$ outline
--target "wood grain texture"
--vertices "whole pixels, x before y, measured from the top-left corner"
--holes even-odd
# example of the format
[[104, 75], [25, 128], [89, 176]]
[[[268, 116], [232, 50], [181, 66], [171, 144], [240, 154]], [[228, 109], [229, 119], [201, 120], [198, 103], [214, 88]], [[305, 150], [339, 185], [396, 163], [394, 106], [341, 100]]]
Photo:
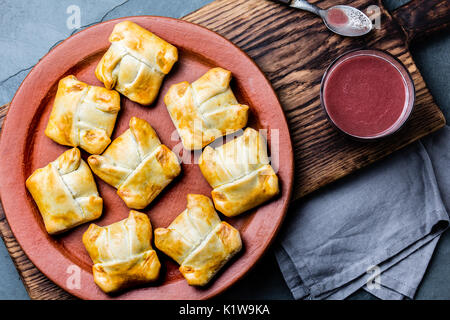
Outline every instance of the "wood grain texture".
[[[340, 1], [365, 10], [371, 4], [377, 4], [381, 9], [382, 28], [363, 38], [352, 39], [330, 34], [317, 17], [266, 0], [218, 0], [186, 16], [184, 19], [204, 26], [226, 37], [237, 45], [253, 58], [267, 76], [276, 90], [284, 109], [289, 124], [296, 157], [296, 184], [293, 198], [297, 199], [335, 180], [386, 156], [396, 150], [442, 127], [445, 123], [443, 116], [435, 104], [407, 48], [407, 40], [412, 39], [415, 32], [427, 32], [425, 28], [406, 27], [403, 21], [401, 27], [382, 6], [380, 2], [372, 0]], [[367, 47], [376, 48], [388, 51], [404, 63], [412, 75], [416, 88], [416, 107], [406, 127], [396, 135], [386, 140], [373, 143], [365, 143], [349, 140], [335, 131], [328, 122], [321, 108], [319, 99], [320, 81], [326, 67], [336, 58], [348, 50]], [[28, 259], [13, 236], [1, 209], [0, 211], [0, 232], [9, 252], [32, 299], [75, 299], [45, 277]], [[336, 1], [310, 1], [324, 8], [333, 5]], [[0, 127], [6, 114], [7, 106], [1, 106], [0, 111]], [[417, 6], [413, 10], [421, 10]], [[420, 16], [421, 12], [413, 15]], [[415, 26], [416, 22], [408, 25]], [[394, 16], [401, 16], [394, 12]]]
[[6, 104], [0, 107], [0, 130], [3, 124], [3, 122], [5, 118], [9, 107], [9, 103], [7, 104]]

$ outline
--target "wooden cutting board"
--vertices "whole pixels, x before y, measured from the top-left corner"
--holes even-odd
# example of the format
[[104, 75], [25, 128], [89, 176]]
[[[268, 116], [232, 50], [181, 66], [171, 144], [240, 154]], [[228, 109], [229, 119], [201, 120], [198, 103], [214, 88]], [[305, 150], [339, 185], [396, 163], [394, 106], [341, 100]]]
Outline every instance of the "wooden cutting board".
[[[445, 119], [433, 99], [409, 52], [408, 45], [412, 40], [449, 26], [449, 0], [425, 1], [414, 0], [391, 14], [386, 11], [379, 0], [341, 0], [339, 4], [349, 4], [366, 11], [372, 4], [378, 7], [382, 27], [361, 38], [344, 38], [329, 32], [318, 17], [266, 0], [218, 0], [182, 18], [206, 27], [228, 38], [252, 57], [270, 80], [279, 97], [289, 124], [295, 153], [295, 185], [293, 195], [294, 200], [382, 158], [445, 125]], [[366, 47], [385, 50], [397, 57], [409, 69], [416, 87], [416, 98], [415, 109], [406, 126], [398, 133], [383, 141], [367, 143], [350, 140], [335, 131], [328, 122], [320, 106], [319, 94], [321, 78], [327, 66], [337, 57], [347, 51]], [[32, 299], [69, 299], [73, 297], [52, 283], [29, 261], [12, 235], [2, 210], [0, 210], [0, 232], [29, 294]], [[334, 5], [336, 0], [312, 1], [324, 8]], [[5, 116], [8, 105], [0, 107], [0, 126]]]

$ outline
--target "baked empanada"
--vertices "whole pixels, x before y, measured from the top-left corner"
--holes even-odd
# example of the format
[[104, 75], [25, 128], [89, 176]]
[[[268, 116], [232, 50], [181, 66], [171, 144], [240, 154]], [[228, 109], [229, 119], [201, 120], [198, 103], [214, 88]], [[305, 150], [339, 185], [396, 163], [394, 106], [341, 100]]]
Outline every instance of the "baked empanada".
[[74, 147], [78, 146], [92, 154], [98, 154], [104, 151], [104, 150], [111, 141], [110, 139], [120, 107], [120, 95], [115, 91], [96, 86], [92, 86], [77, 80], [76, 77], [71, 75], [60, 80], [53, 107], [45, 132], [46, 136], [60, 144]]
[[231, 72], [221, 68], [213, 68], [191, 84], [185, 81], [171, 86], [164, 99], [166, 105], [172, 120], [181, 138], [184, 147], [189, 150], [195, 150], [200, 149], [212, 142], [216, 139], [245, 127], [248, 117], [248, 111], [249, 107], [238, 103], [229, 85], [231, 78]]
[[120, 290], [135, 285], [147, 283], [157, 279], [160, 271], [160, 262], [155, 251], [151, 247], [152, 231], [152, 227], [147, 215], [136, 211], [131, 210], [128, 218], [105, 227], [100, 227], [92, 223], [84, 234], [82, 240], [85, 247], [94, 264], [93, 269], [94, 282], [104, 291], [108, 293]]
[[213, 187], [212, 196], [216, 209], [225, 215], [231, 217], [253, 208], [275, 196], [279, 192], [278, 179], [273, 169], [269, 163], [266, 144], [265, 140], [259, 132], [251, 128], [246, 128], [243, 135], [215, 149], [208, 146], [203, 152], [199, 160], [199, 165], [202, 172], [209, 184]]
[[81, 158], [79, 149], [75, 148], [66, 151], [55, 160], [43, 168], [37, 169], [26, 181], [26, 185], [38, 207], [43, 219], [46, 229], [49, 234], [55, 234], [60, 233], [83, 223], [99, 218], [102, 214], [103, 200], [99, 197], [96, 185], [91, 172], [88, 166]]
[[211, 279], [235, 254], [241, 250], [242, 244], [239, 231], [234, 228], [227, 223], [221, 221], [217, 214], [211, 201], [208, 197], [196, 194], [189, 194], [187, 197], [187, 209], [180, 214], [167, 228], [159, 228], [155, 230], [155, 246], [175, 260], [180, 266], [179, 270], [186, 279], [189, 285], [202, 286], [207, 284]]
[[177, 48], [147, 30], [132, 22], [127, 21], [116, 24], [109, 39], [111, 45], [97, 66], [95, 72], [97, 78], [109, 89], [114, 88], [131, 100], [144, 105], [149, 105], [155, 100], [165, 75], [169, 73], [173, 65], [178, 59], [178, 55]]
[[113, 141], [102, 155], [93, 155], [88, 158], [88, 162], [94, 173], [107, 183], [116, 188], [117, 188], [117, 193], [124, 201], [129, 208], [140, 209], [144, 208], [180, 173], [181, 169], [180, 165], [176, 156], [171, 150], [161, 143], [156, 133], [147, 121], [138, 118], [132, 117], [129, 123], [129, 129]]

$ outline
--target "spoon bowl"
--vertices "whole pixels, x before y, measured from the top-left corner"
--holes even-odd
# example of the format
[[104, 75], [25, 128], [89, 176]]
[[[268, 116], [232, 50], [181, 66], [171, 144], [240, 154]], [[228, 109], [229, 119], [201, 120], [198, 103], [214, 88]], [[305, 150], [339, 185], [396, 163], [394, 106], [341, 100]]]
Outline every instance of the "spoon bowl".
[[320, 15], [328, 29], [338, 34], [345, 36], [353, 37], [362, 36], [368, 33], [372, 30], [373, 26], [372, 22], [364, 13], [357, 9], [353, 7], [345, 5], [338, 5], [330, 8], [326, 10], [321, 10]]

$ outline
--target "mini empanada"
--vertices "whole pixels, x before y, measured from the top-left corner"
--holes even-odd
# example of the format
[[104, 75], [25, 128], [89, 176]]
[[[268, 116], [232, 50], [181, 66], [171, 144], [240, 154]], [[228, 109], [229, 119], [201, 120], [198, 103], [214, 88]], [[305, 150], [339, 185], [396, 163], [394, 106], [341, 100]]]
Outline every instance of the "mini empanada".
[[147, 283], [157, 279], [160, 271], [160, 262], [155, 251], [151, 247], [152, 231], [152, 227], [147, 215], [136, 211], [131, 210], [128, 218], [105, 227], [100, 227], [92, 223], [84, 234], [82, 240], [85, 247], [94, 264], [93, 269], [94, 282], [104, 291], [108, 293], [120, 290], [135, 285]]
[[215, 149], [208, 146], [203, 152], [199, 160], [199, 165], [202, 172], [209, 184], [213, 187], [212, 196], [216, 209], [225, 215], [231, 217], [253, 208], [275, 196], [279, 191], [278, 178], [270, 164], [267, 154], [267, 148], [265, 140], [259, 132], [251, 128], [246, 128], [243, 135]]
[[124, 201], [129, 208], [140, 209], [144, 208], [180, 173], [181, 169], [180, 165], [176, 156], [171, 150], [161, 143], [156, 133], [147, 121], [138, 118], [132, 117], [129, 123], [130, 128], [112, 142], [102, 155], [93, 155], [88, 158], [88, 162], [94, 173], [107, 183], [118, 189], [117, 193]]
[[187, 199], [187, 209], [174, 219], [168, 228], [159, 228], [155, 230], [155, 246], [175, 260], [180, 266], [179, 270], [186, 279], [189, 285], [202, 286], [207, 284], [211, 279], [235, 254], [241, 250], [242, 244], [239, 231], [234, 228], [227, 223], [221, 221], [217, 214], [211, 201], [208, 197], [196, 194], [188, 194]]
[[172, 120], [181, 138], [184, 147], [189, 150], [195, 150], [200, 149], [212, 142], [218, 138], [236, 131], [245, 127], [248, 117], [248, 111], [249, 107], [238, 103], [229, 85], [231, 78], [231, 72], [221, 68], [213, 68], [191, 84], [185, 81], [171, 86], [164, 99], [166, 105]]
[[95, 71], [96, 77], [109, 89], [114, 88], [131, 100], [144, 105], [149, 105], [155, 100], [165, 75], [169, 73], [173, 65], [178, 59], [178, 55], [177, 48], [147, 30], [132, 22], [127, 21], [116, 24], [109, 39], [111, 46], [102, 58]]
[[102, 152], [111, 141], [110, 139], [120, 107], [120, 95], [115, 91], [96, 86], [92, 86], [77, 80], [76, 77], [71, 75], [60, 80], [53, 107], [45, 132], [46, 136], [60, 144], [74, 147], [78, 146], [92, 154], [98, 154]]
[[83, 223], [99, 218], [102, 214], [103, 200], [99, 197], [96, 185], [91, 172], [88, 166], [81, 158], [79, 149], [75, 148], [66, 151], [55, 160], [43, 168], [37, 169], [26, 181], [26, 185], [38, 207], [43, 219], [46, 229], [49, 234], [55, 234], [60, 233]]

